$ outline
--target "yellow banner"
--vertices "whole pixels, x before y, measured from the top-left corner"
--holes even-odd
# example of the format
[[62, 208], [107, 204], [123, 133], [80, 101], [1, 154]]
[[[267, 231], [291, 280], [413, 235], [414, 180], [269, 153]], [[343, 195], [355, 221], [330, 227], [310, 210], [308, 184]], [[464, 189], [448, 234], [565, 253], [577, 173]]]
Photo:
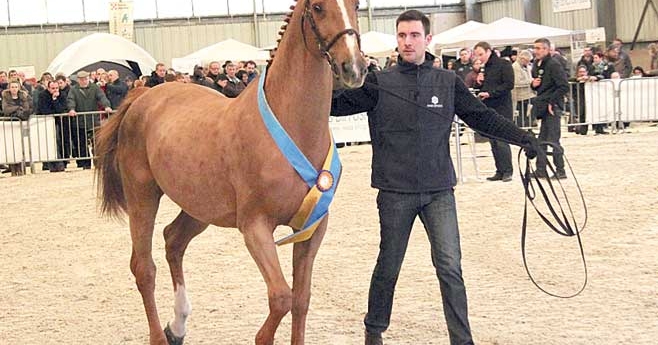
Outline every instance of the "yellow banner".
[[109, 2], [109, 33], [120, 36], [128, 40], [133, 41], [133, 35], [134, 31], [133, 22], [133, 0], [128, 0], [124, 1]]

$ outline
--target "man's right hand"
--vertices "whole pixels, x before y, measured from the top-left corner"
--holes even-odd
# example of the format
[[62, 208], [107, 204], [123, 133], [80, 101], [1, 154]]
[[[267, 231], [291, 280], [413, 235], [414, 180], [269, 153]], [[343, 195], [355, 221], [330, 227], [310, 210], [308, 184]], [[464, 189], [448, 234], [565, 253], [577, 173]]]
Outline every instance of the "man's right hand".
[[532, 86], [536, 88], [537, 87], [541, 84], [541, 78], [534, 78], [532, 82]]
[[77, 114], [78, 113], [74, 110], [70, 110], [68, 113], [69, 116], [72, 117], [76, 116]]

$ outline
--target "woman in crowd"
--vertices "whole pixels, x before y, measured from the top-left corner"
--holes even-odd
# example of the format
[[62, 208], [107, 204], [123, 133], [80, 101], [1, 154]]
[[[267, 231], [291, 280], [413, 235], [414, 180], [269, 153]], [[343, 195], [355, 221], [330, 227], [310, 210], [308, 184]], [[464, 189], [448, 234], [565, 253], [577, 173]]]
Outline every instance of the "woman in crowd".
[[[8, 89], [2, 92], [2, 108], [5, 116], [19, 119], [23, 121], [27, 120], [32, 113], [33, 107], [31, 96], [25, 91], [24, 91], [20, 82], [16, 79], [9, 82]], [[21, 163], [17, 163], [13, 164], [9, 164], [9, 170], [4, 172], [11, 172], [12, 176], [22, 175], [25, 173], [24, 168]]]

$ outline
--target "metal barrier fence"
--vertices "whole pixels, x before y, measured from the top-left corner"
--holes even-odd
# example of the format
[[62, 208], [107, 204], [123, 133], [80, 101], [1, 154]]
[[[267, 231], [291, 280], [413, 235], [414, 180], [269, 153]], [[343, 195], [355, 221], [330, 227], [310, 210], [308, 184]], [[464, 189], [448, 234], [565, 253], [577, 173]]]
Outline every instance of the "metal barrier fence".
[[34, 163], [43, 163], [54, 171], [61, 171], [71, 159], [75, 159], [77, 166], [86, 169], [91, 168], [93, 153], [93, 147], [96, 130], [108, 115], [104, 112], [78, 112], [76, 116], [72, 117], [67, 114], [41, 115], [32, 115], [27, 121], [22, 121], [15, 118], [0, 118], [0, 164], [7, 165], [21, 164], [23, 168], [29, 164], [32, 173], [36, 173]]

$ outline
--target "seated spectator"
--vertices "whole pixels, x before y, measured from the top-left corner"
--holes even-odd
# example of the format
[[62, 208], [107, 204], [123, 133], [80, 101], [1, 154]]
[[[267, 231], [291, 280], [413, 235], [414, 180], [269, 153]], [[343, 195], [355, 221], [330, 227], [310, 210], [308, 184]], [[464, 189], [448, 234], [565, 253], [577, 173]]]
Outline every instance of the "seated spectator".
[[223, 94], [230, 98], [234, 98], [238, 96], [246, 87], [244, 83], [236, 77], [237, 67], [234, 63], [228, 62], [226, 66], [226, 76], [228, 79], [228, 83], [223, 88]]
[[[22, 89], [22, 84], [16, 79], [9, 83], [8, 89], [3, 91], [1, 95], [2, 99], [2, 108], [5, 116], [15, 118], [23, 121], [28, 120], [33, 110], [33, 102], [30, 95]], [[12, 176], [24, 175], [25, 173], [22, 163], [16, 163], [12, 164], [9, 164], [9, 171], [11, 171]]]

